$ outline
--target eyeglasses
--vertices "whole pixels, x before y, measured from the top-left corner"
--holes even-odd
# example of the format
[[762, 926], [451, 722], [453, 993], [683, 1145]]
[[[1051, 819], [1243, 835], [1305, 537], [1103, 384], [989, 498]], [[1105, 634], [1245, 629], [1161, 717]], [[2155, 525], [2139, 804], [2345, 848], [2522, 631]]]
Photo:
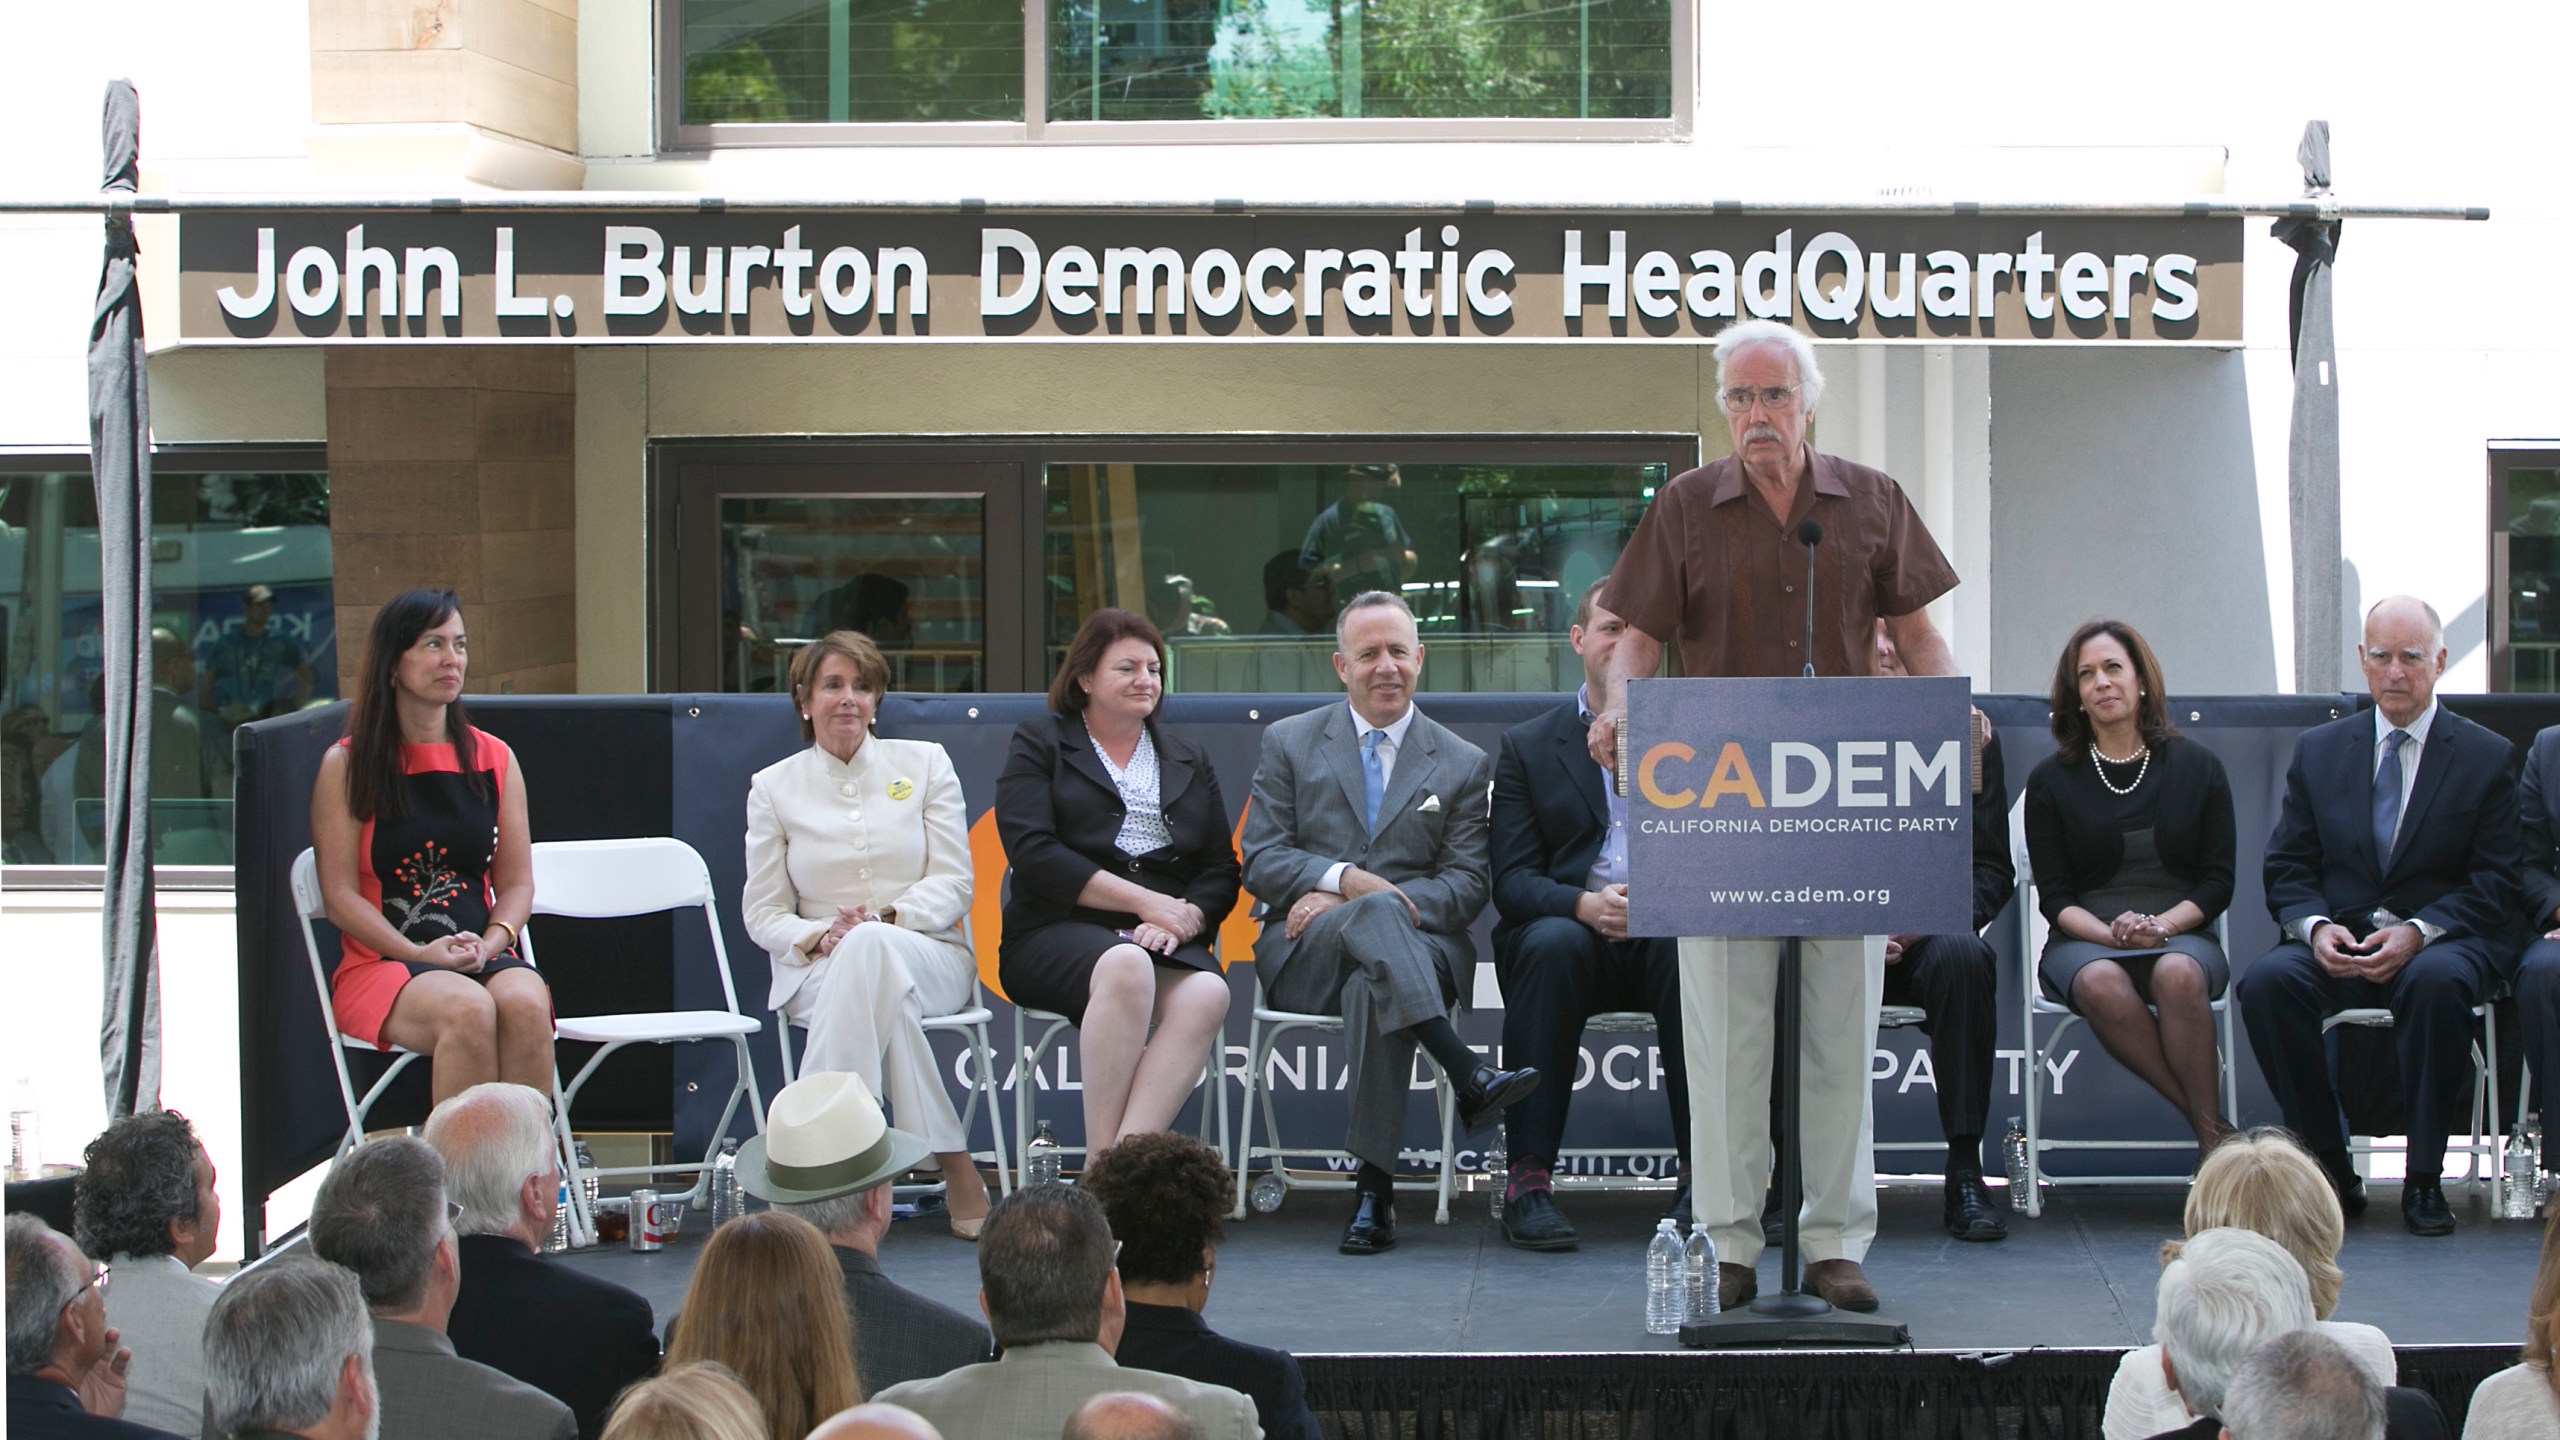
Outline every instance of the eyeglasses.
[[1722, 397], [1726, 410], [1735, 414], [1748, 413], [1755, 401], [1771, 413], [1781, 413], [1791, 408], [1801, 387], [1791, 386], [1737, 387], [1724, 390]]
[[108, 1267], [104, 1265], [98, 1265], [89, 1279], [61, 1304], [59, 1309], [66, 1310], [72, 1305], [78, 1303], [91, 1288], [95, 1288], [103, 1295], [108, 1286], [110, 1275]]

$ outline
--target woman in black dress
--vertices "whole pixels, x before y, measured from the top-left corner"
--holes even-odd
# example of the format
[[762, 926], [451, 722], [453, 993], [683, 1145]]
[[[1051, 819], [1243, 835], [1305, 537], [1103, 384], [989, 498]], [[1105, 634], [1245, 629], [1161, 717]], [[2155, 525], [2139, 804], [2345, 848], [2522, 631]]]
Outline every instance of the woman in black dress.
[[2032, 870], [2050, 933], [2038, 969], [2045, 992], [2084, 1017], [2109, 1053], [2172, 1101], [2206, 1150], [2232, 1132], [2219, 1107], [2217, 1047], [2210, 1005], [2229, 984], [2229, 963], [2209, 928], [2232, 898], [2236, 844], [2232, 799], [2224, 769], [2212, 752], [2180, 735], [2167, 719], [2165, 686], [2158, 662], [2140, 634], [2120, 622], [2101, 619], [2080, 627], [2062, 653], [2050, 698], [2057, 752], [2038, 765], [2026, 784], [2024, 822]]
[[1196, 1083], [1224, 1020], [1229, 990], [1211, 947], [1239, 892], [1240, 874], [1229, 818], [1205, 752], [1154, 723], [1163, 693], [1164, 643], [1154, 623], [1134, 612], [1103, 608], [1083, 624], [1049, 692], [1052, 714], [1021, 722], [999, 782], [996, 821], [1012, 871], [999, 952], [999, 978], [1012, 1002], [1067, 1015], [1079, 1028], [1086, 1144], [1096, 1156], [1124, 1137], [1167, 1128]]
[[467, 639], [457, 598], [451, 590], [413, 590], [388, 601], [375, 616], [345, 738], [324, 753], [312, 802], [311, 827], [318, 879], [330, 922], [342, 933], [342, 958], [332, 977], [332, 1004], [341, 1031], [386, 1049], [396, 1046], [432, 1056], [432, 1095], [437, 1102], [485, 1080], [510, 1080], [549, 1095], [554, 1082], [552, 1010], [548, 987], [517, 951], [516, 940], [533, 904], [532, 866], [523, 778], [507, 745], [468, 723], [460, 697], [467, 670]]

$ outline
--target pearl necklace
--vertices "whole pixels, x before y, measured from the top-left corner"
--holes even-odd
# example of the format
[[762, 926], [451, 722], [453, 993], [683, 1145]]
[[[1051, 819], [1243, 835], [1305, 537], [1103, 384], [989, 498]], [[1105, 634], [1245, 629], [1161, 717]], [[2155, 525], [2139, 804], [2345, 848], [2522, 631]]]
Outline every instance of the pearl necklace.
[[2147, 745], [2140, 755], [2141, 765], [2132, 781], [2120, 788], [2114, 785], [2104, 769], [2104, 763], [2120, 764], [2132, 763], [2132, 757], [2122, 760], [2115, 760], [2104, 755], [2093, 741], [2088, 748], [2094, 762], [2102, 762], [2093, 765], [2098, 778], [2109, 791], [2119, 796], [2129, 795], [2137, 789], [2147, 774], [2148, 763], [2152, 753]]

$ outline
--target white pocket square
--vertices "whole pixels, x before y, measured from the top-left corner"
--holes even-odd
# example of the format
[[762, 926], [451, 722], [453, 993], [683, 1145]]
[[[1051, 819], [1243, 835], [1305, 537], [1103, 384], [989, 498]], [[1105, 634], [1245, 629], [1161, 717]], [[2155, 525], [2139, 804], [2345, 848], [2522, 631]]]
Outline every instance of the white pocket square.
[[1440, 812], [1442, 806], [1439, 798], [1436, 794], [1427, 797], [1423, 803], [1417, 807], [1417, 813], [1427, 814]]

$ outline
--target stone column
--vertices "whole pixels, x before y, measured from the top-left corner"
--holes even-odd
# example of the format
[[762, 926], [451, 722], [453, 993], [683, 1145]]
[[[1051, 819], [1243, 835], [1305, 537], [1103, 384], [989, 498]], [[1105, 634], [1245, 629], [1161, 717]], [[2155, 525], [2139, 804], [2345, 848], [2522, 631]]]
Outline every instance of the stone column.
[[407, 346], [330, 348], [324, 369], [341, 692], [352, 693], [374, 611], [391, 595], [418, 586], [451, 586], [463, 599], [471, 649], [470, 693], [569, 693], [577, 690], [576, 539], [574, 480], [575, 372], [572, 352], [565, 347]]

